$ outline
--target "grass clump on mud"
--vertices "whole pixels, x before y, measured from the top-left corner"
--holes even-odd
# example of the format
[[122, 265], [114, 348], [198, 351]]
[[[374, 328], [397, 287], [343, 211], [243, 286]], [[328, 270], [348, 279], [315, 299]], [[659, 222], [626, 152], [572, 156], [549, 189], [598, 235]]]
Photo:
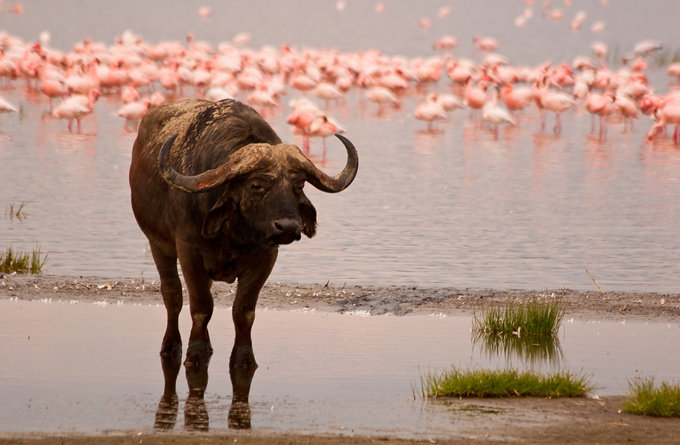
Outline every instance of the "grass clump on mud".
[[473, 332], [490, 336], [500, 336], [514, 335], [518, 337], [527, 336], [554, 336], [558, 331], [564, 315], [564, 310], [559, 300], [542, 302], [535, 298], [524, 304], [513, 304], [509, 302], [503, 307], [493, 307], [483, 311], [481, 316], [473, 315]]
[[583, 396], [592, 389], [587, 377], [567, 372], [548, 374], [510, 369], [500, 370], [489, 370], [479, 369], [462, 371], [454, 367], [452, 369], [438, 373], [431, 373], [421, 378], [421, 395], [425, 398], [454, 397], [521, 397], [525, 396], [546, 397], [576, 397]]
[[0, 273], [12, 273], [14, 272], [24, 274], [40, 274], [44, 265], [47, 260], [47, 254], [43, 255], [38, 246], [31, 253], [17, 252], [10, 247], [5, 251], [0, 251]]
[[624, 410], [631, 413], [649, 416], [662, 417], [680, 417], [680, 384], [672, 384], [665, 382], [661, 382], [658, 386], [655, 382], [655, 378], [637, 378], [629, 381], [629, 398], [624, 406]]

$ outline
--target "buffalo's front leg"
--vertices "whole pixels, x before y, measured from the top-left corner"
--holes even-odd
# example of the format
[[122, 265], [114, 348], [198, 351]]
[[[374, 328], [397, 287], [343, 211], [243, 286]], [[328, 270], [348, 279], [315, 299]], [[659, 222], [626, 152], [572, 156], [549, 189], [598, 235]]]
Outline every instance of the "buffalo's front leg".
[[208, 324], [212, 316], [214, 304], [210, 290], [212, 282], [204, 268], [201, 256], [191, 249], [183, 250], [181, 245], [178, 245], [178, 254], [188, 292], [192, 325], [186, 355], [185, 366], [198, 366], [209, 359], [212, 354], [212, 348], [208, 331]]
[[235, 340], [230, 359], [230, 368], [237, 367], [257, 367], [252, 346], [251, 331], [255, 316], [255, 309], [260, 290], [271, 272], [277, 257], [277, 248], [263, 252], [254, 262], [255, 266], [238, 277], [237, 291], [233, 306], [232, 314], [235, 330]]
[[178, 323], [178, 319], [183, 305], [182, 288], [181, 282], [177, 270], [177, 260], [176, 256], [167, 255], [157, 246], [150, 242], [151, 251], [160, 277], [161, 283], [160, 287], [167, 314], [167, 325], [160, 352], [162, 357], [176, 357], [178, 361], [182, 351], [182, 343]]

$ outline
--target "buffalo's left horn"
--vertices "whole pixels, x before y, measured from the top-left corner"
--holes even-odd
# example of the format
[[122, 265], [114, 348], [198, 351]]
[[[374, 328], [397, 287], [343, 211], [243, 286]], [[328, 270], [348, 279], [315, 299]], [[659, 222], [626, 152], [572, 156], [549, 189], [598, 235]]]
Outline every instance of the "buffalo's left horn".
[[338, 133], [334, 135], [342, 142], [346, 149], [348, 157], [345, 167], [338, 175], [331, 177], [319, 169], [310, 161], [307, 165], [307, 171], [308, 175], [307, 180], [313, 186], [322, 191], [332, 193], [340, 192], [349, 186], [353, 181], [357, 173], [359, 160], [357, 151], [351, 142], [346, 138]]
[[173, 144], [178, 135], [176, 134], [166, 140], [161, 149], [159, 155], [159, 168], [161, 176], [170, 184], [180, 190], [190, 193], [199, 193], [208, 191], [224, 182], [227, 176], [226, 173], [233, 165], [228, 162], [214, 169], [208, 170], [200, 174], [192, 176], [186, 176], [179, 173], [170, 165], [170, 152]]

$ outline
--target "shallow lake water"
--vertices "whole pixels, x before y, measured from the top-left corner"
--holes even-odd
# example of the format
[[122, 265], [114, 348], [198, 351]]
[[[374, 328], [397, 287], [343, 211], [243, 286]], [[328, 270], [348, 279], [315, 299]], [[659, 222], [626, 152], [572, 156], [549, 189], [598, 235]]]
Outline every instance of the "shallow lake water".
[[[502, 128], [499, 140], [472, 123], [468, 110], [455, 110], [434, 134], [424, 132], [425, 124], [413, 119], [413, 111], [425, 93], [411, 93], [403, 98], [401, 108], [378, 114], [375, 105], [366, 101], [362, 91], [352, 90], [342, 104], [332, 105], [327, 112], [341, 123], [360, 152], [361, 167], [354, 185], [336, 196], [308, 190], [319, 216], [318, 236], [283, 248], [271, 279], [278, 281], [434, 285], [539, 289], [550, 288], [595, 289], [586, 268], [605, 290], [676, 291], [680, 288], [680, 233], [680, 149], [666, 136], [649, 143], [644, 138], [651, 124], [646, 116], [637, 121], [633, 130], [624, 132], [622, 123], [612, 123], [605, 141], [590, 133], [591, 117], [580, 106], [563, 115], [564, 127], [560, 137], [551, 133], [552, 115], [545, 131], [541, 131], [536, 110], [526, 110], [516, 127]], [[375, 12], [372, 2], [346, 2], [346, 9], [338, 12], [335, 2], [236, 2], [204, 2], [214, 10], [210, 19], [200, 19], [195, 1], [167, 8], [156, 2], [119, 1], [109, 5], [71, 0], [41, 2], [28, 0], [23, 15], [0, 12], [0, 28], [34, 41], [42, 30], [51, 31], [51, 46], [67, 51], [87, 36], [110, 45], [127, 28], [151, 43], [164, 39], [182, 41], [189, 30], [216, 46], [242, 31], [251, 33], [251, 47], [285, 44], [352, 51], [374, 48], [388, 54], [411, 58], [432, 56], [431, 42], [444, 34], [453, 34], [461, 40], [453, 55], [480, 61], [483, 55], [475, 51], [471, 38], [477, 33], [493, 35], [502, 42], [499, 51], [515, 64], [534, 66], [548, 60], [556, 64], [590, 52], [591, 42], [601, 40], [609, 45], [613, 69], [621, 68], [617, 59], [644, 38], [662, 41], [666, 59], [678, 49], [677, 29], [680, 13], [676, 1], [659, 1], [653, 9], [638, 1], [620, 0], [606, 7], [599, 2], [573, 1], [562, 21], [546, 20], [537, 1], [532, 19], [520, 29], [512, 21], [524, 8], [524, 2], [451, 2], [387, 1], [383, 13]], [[131, 276], [157, 276], [145, 239], [139, 230], [130, 210], [127, 176], [134, 133], [124, 131], [122, 119], [115, 115], [121, 102], [104, 96], [79, 132], [67, 132], [65, 122], [43, 117], [48, 105], [45, 97], [26, 91], [23, 82], [14, 81], [1, 95], [21, 108], [21, 112], [0, 116], [0, 205], [5, 216], [10, 205], [25, 205], [23, 221], [0, 219], [0, 246], [30, 251], [37, 246], [48, 255], [46, 274]], [[337, 172], [344, 164], [344, 152], [338, 141], [329, 139], [326, 157], [318, 140], [312, 142], [311, 157], [328, 172]], [[283, 140], [299, 142], [285, 122], [292, 91], [268, 118]], [[664, 69], [651, 61], [648, 76], [658, 94], [674, 88]], [[568, 21], [582, 8], [589, 15], [583, 30], [570, 31]], [[446, 2], [453, 11], [448, 18], [437, 18], [437, 10]], [[431, 18], [431, 28], [423, 29], [416, 24], [422, 15]], [[597, 19], [607, 23], [599, 34], [589, 29]], [[435, 88], [440, 91], [451, 89], [445, 75]]]
[[[91, 433], [122, 431], [152, 432], [160, 417], [166, 427], [177, 431], [194, 429], [225, 430], [237, 420], [243, 425], [248, 421], [253, 431], [390, 435], [402, 437], [449, 437], [479, 426], [480, 416], [466, 416], [441, 403], [431, 403], [414, 396], [420, 386], [420, 376], [454, 366], [462, 368], [533, 368], [547, 372], [565, 370], [587, 374], [595, 386], [594, 395], [626, 394], [628, 380], [636, 376], [653, 376], [670, 381], [680, 375], [680, 356], [675, 352], [680, 338], [679, 324], [565, 320], [559, 334], [559, 351], [548, 360], [527, 361], [517, 356], [493, 353], [471, 339], [471, 318], [460, 316], [369, 316], [359, 313], [294, 312], [259, 309], [253, 335], [258, 368], [252, 380], [248, 409], [230, 414], [232, 392], [227, 363], [234, 336], [229, 308], [217, 307], [210, 327], [215, 352], [208, 367], [207, 388], [199, 407], [189, 395], [183, 365], [179, 371], [176, 387], [179, 401], [174, 410], [157, 412], [165, 384], [158, 352], [165, 321], [165, 311], [161, 306], [53, 301], [0, 300], [0, 356], [4, 357], [0, 372], [0, 432]], [[181, 319], [182, 333], [188, 333], [188, 316], [185, 310]]]

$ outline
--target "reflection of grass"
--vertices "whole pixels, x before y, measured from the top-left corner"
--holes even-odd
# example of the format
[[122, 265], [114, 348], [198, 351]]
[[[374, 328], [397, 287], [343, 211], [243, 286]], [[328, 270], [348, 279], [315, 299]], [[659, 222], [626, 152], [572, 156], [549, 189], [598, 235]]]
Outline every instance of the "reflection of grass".
[[9, 206], [9, 217], [10, 221], [12, 221], [16, 218], [17, 220], [21, 221], [29, 215], [24, 211], [25, 203], [22, 202], [17, 208], [14, 203], [10, 203]]
[[629, 399], [624, 406], [624, 410], [631, 413], [651, 416], [666, 417], [680, 417], [680, 384], [673, 385], [666, 382], [662, 382], [657, 386], [653, 378], [637, 378], [629, 382]]
[[564, 311], [559, 301], [555, 300], [544, 303], [534, 299], [524, 304], [514, 305], [509, 301], [505, 307], [493, 307], [483, 311], [481, 318], [475, 314], [473, 318], [473, 332], [491, 336], [503, 336], [514, 335], [518, 337], [527, 336], [551, 336], [557, 333], [564, 315]]
[[431, 373], [421, 378], [421, 395], [426, 398], [449, 397], [504, 397], [527, 396], [550, 397], [573, 397], [585, 395], [592, 387], [588, 382], [586, 376], [564, 372], [552, 374], [544, 374], [533, 372], [520, 372], [516, 370], [470, 370], [463, 372], [455, 368], [436, 374]]
[[524, 336], [520, 337], [513, 335], [508, 336], [490, 335], [480, 331], [473, 331], [473, 343], [481, 345], [481, 349], [486, 352], [489, 357], [493, 357], [502, 355], [508, 359], [514, 354], [518, 359], [534, 364], [546, 362], [553, 364], [558, 364], [561, 360], [563, 355], [559, 338], [555, 335], [545, 336]]
[[514, 353], [521, 359], [535, 363], [543, 361], [558, 363], [562, 356], [562, 351], [557, 335], [564, 313], [561, 303], [557, 300], [542, 302], [535, 298], [523, 304], [514, 304], [510, 301], [503, 307], [494, 307], [484, 310], [480, 316], [474, 315], [472, 325], [473, 342], [480, 345], [490, 355], [496, 355], [502, 353], [508, 358]]
[[15, 252], [12, 248], [9, 248], [5, 251], [0, 251], [0, 272], [5, 273], [10, 273], [14, 272], [26, 274], [41, 274], [42, 268], [47, 260], [47, 254], [43, 255], [39, 248], [35, 248], [31, 254], [22, 252]]

